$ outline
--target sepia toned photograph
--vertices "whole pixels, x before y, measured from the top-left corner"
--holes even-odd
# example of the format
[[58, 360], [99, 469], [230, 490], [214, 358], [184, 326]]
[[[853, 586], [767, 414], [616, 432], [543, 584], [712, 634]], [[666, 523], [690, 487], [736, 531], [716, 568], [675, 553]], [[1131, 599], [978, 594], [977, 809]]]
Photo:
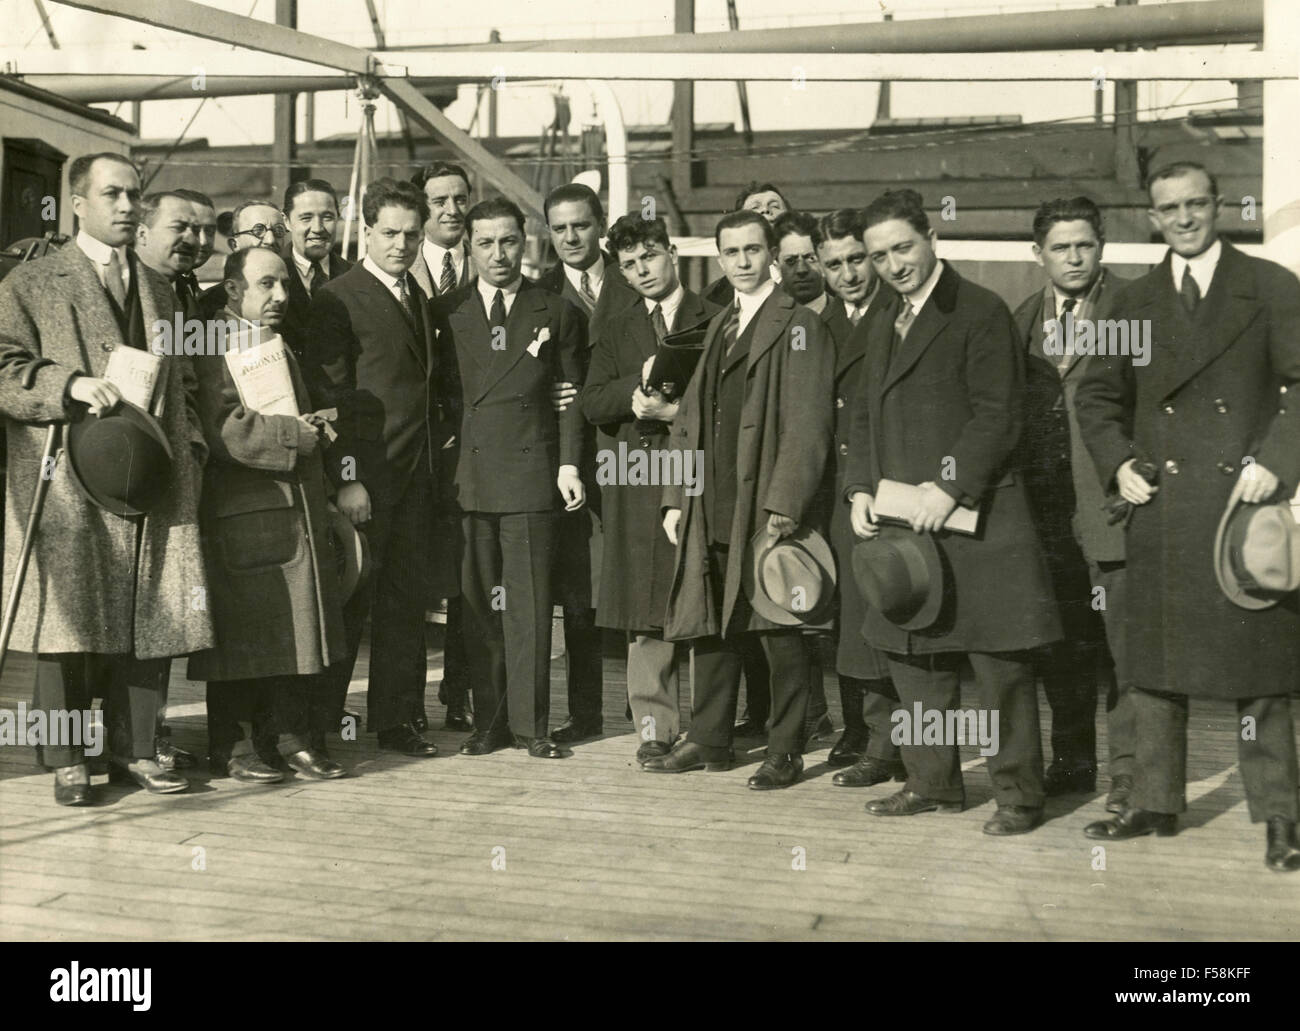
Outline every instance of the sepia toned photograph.
[[398, 0], [0, 0], [0, 403], [4, 496], [0, 698], [0, 941], [47, 944], [28, 990], [37, 999], [177, 1014], [181, 954], [74, 951], [72, 943], [474, 941], [1144, 942], [1092, 978], [1096, 1005], [1243, 1008], [1280, 1000], [1240, 945], [1300, 939], [1300, 768], [1300, 395], [1300, 5], [1292, 0], [651, 0], [490, 0], [466, 7]]

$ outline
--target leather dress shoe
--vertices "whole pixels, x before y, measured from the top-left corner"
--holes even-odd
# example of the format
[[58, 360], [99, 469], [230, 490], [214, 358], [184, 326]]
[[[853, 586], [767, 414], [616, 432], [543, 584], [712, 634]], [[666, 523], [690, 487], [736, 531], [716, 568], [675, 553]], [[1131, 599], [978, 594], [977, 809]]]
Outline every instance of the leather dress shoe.
[[932, 799], [926, 798], [908, 789], [904, 788], [895, 794], [869, 803], [865, 807], [867, 812], [876, 816], [908, 816], [935, 811], [949, 813], [962, 811], [965, 802]]
[[57, 804], [65, 806], [82, 806], [92, 804], [92, 793], [87, 766], [84, 763], [54, 768], [54, 797]]
[[470, 755], [485, 755], [512, 746], [513, 742], [512, 734], [504, 730], [493, 731], [479, 726], [461, 745], [459, 750], [461, 754]]
[[746, 717], [733, 725], [733, 736], [737, 738], [756, 738], [767, 737], [766, 719], [759, 720], [753, 717]]
[[558, 759], [566, 757], [564, 750], [550, 737], [538, 737], [534, 738], [518, 736], [513, 737], [514, 748], [525, 749], [531, 757], [549, 759]]
[[665, 742], [653, 740], [644, 742], [639, 747], [636, 754], [636, 761], [642, 765], [651, 759], [667, 755], [671, 747]]
[[168, 736], [160, 736], [155, 738], [155, 761], [165, 770], [172, 770], [194, 768], [197, 764], [197, 759], [193, 754], [176, 746]]
[[321, 780], [334, 779], [346, 776], [347, 771], [341, 764], [325, 755], [305, 749], [297, 752], [285, 755], [285, 761], [290, 768], [308, 778]]
[[472, 715], [467, 705], [458, 702], [448, 704], [443, 725], [444, 729], [458, 731], [471, 731], [474, 727]]
[[109, 780], [115, 783], [127, 783], [134, 782], [151, 793], [161, 794], [182, 792], [188, 789], [189, 781], [184, 777], [171, 771], [164, 770], [154, 759], [133, 759], [125, 765], [116, 760], [110, 765]]
[[865, 730], [846, 727], [840, 737], [831, 749], [826, 760], [827, 764], [836, 767], [842, 767], [851, 766], [863, 758], [869, 739], [869, 733]]
[[1049, 797], [1075, 793], [1090, 793], [1095, 790], [1096, 774], [1096, 763], [1065, 761], [1054, 759], [1044, 773], [1044, 792]]
[[869, 756], [864, 756], [854, 765], [835, 774], [832, 780], [833, 785], [839, 787], [865, 787], [893, 780], [906, 781], [906, 772], [901, 762], [890, 762]]
[[241, 782], [265, 784], [280, 783], [284, 778], [283, 772], [267, 764], [263, 758], [254, 751], [231, 756], [226, 763], [226, 771], [230, 777]]
[[735, 757], [730, 749], [703, 745], [683, 739], [679, 742], [665, 755], [647, 760], [642, 766], [643, 771], [655, 773], [682, 773], [695, 770], [703, 769], [709, 772], [718, 772], [730, 769]]
[[1297, 827], [1296, 822], [1277, 817], [1267, 820], [1267, 848], [1265, 860], [1269, 868], [1278, 872], [1292, 872], [1300, 870], [1300, 842], [1297, 838]]
[[983, 833], [995, 836], [1008, 836], [1028, 833], [1040, 824], [1043, 812], [1040, 808], [1006, 805], [999, 805], [995, 813], [983, 826]]
[[378, 745], [381, 750], [397, 752], [412, 757], [426, 758], [435, 756], [438, 750], [436, 745], [422, 737], [409, 722], [396, 727], [378, 732]]
[[570, 744], [582, 741], [586, 739], [600, 736], [603, 731], [601, 720], [578, 720], [571, 716], [560, 726], [551, 731], [550, 737], [555, 743]]
[[1123, 812], [1127, 809], [1134, 784], [1132, 775], [1126, 774], [1117, 774], [1112, 777], [1110, 790], [1107, 796], [1105, 805], [1106, 811], [1118, 814]]
[[768, 754], [759, 769], [747, 782], [748, 788], [756, 790], [770, 790], [788, 787], [796, 782], [803, 770], [803, 761], [801, 755], [779, 754]]
[[417, 706], [412, 710], [410, 724], [417, 734], [424, 734], [428, 729], [428, 720], [427, 715], [422, 706]]
[[1177, 833], [1177, 814], [1165, 814], [1134, 808], [1129, 808], [1113, 819], [1098, 821], [1088, 824], [1084, 829], [1085, 836], [1092, 839], [1107, 840], [1122, 840], [1154, 833], [1158, 836], [1171, 836]]

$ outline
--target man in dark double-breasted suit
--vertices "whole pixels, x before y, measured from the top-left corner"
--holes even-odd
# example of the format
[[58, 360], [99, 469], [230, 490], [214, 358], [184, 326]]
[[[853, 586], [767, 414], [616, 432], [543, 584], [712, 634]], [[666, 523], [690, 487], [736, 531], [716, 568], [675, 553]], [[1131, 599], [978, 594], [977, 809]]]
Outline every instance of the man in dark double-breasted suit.
[[368, 726], [378, 732], [380, 748], [416, 757], [436, 755], [436, 746], [422, 737], [416, 725], [427, 669], [424, 626], [435, 496], [437, 412], [433, 391], [435, 368], [434, 339], [425, 297], [409, 273], [428, 213], [423, 196], [412, 184], [382, 178], [368, 187], [362, 202], [368, 253], [360, 263], [319, 289], [310, 306], [305, 379], [319, 390], [315, 407], [338, 409], [338, 436], [326, 455], [326, 471], [338, 489], [337, 506], [368, 537], [373, 567], [368, 591], [358, 591], [345, 607], [350, 657], [336, 670], [337, 702], [341, 711], [368, 609], [371, 616]]
[[[603, 728], [602, 703], [602, 634], [596, 623], [594, 597], [599, 589], [603, 548], [602, 495], [595, 478], [596, 437], [594, 427], [584, 422], [582, 455], [579, 468], [588, 500], [582, 508], [561, 517], [554, 572], [554, 593], [563, 610], [569, 718], [552, 732], [556, 742], [571, 743], [600, 734]], [[571, 183], [555, 188], [544, 201], [552, 245], [561, 261], [541, 276], [536, 282], [569, 301], [586, 319], [588, 348], [581, 355], [582, 380], [558, 384], [556, 400], [561, 409], [579, 402], [568, 394], [582, 387], [590, 357], [590, 346], [610, 319], [632, 307], [639, 297], [599, 247], [605, 224], [603, 208], [596, 193], [581, 183]]]
[[[1297, 841], [1297, 757], [1291, 698], [1300, 661], [1300, 620], [1296, 594], [1274, 595], [1261, 608], [1244, 608], [1229, 600], [1216, 575], [1215, 534], [1230, 498], [1251, 505], [1290, 498], [1300, 478], [1300, 418], [1292, 400], [1300, 374], [1300, 285], [1293, 274], [1271, 262], [1246, 256], [1218, 236], [1215, 223], [1222, 200], [1213, 177], [1201, 166], [1187, 161], [1154, 171], [1148, 183], [1151, 219], [1172, 249], [1162, 264], [1123, 290], [1114, 305], [1117, 318], [1136, 321], [1144, 346], [1097, 361], [1078, 388], [1076, 402], [1081, 428], [1099, 476], [1133, 506], [1127, 533], [1126, 642], [1122, 678], [1131, 688], [1136, 731], [1134, 784], [1130, 807], [1116, 818], [1088, 825], [1087, 836], [1107, 840], [1176, 832], [1177, 815], [1184, 810], [1189, 697], [1229, 698], [1236, 702], [1239, 764], [1252, 822], [1267, 822], [1266, 864], [1279, 872], [1300, 870], [1300, 845]], [[1145, 461], [1157, 470], [1154, 484], [1134, 466]]]
[[289, 274], [288, 299], [280, 331], [300, 363], [306, 350], [304, 337], [307, 331], [311, 300], [319, 289], [351, 269], [352, 264], [340, 255], [333, 253], [338, 216], [337, 197], [331, 184], [322, 179], [309, 179], [294, 183], [285, 191], [283, 213], [287, 225], [290, 244], [285, 259]]
[[585, 339], [581, 316], [567, 301], [523, 279], [524, 215], [512, 202], [497, 198], [476, 205], [465, 218], [479, 278], [432, 305], [444, 375], [439, 391], [459, 424], [460, 447], [454, 490], [463, 518], [462, 600], [467, 616], [467, 647], [474, 693], [475, 732], [461, 747], [463, 754], [485, 754], [513, 743], [539, 758], [560, 758], [564, 753], [547, 735], [552, 596], [551, 571], [558, 530], [557, 493], [568, 511], [577, 511], [586, 499], [579, 471], [583, 416], [576, 405], [557, 415], [550, 399], [556, 381], [578, 382]]
[[1045, 771], [1046, 795], [1093, 791], [1096, 777], [1096, 713], [1099, 681], [1106, 682], [1111, 789], [1106, 805], [1117, 813], [1123, 809], [1132, 785], [1133, 749], [1131, 707], [1114, 677], [1112, 656], [1118, 657], [1123, 645], [1124, 548], [1123, 527], [1111, 521], [1102, 488], [1079, 431], [1075, 402], [1077, 387], [1096, 358], [1087, 340], [1110, 316], [1115, 294], [1124, 283], [1101, 266], [1104, 237], [1101, 212], [1087, 197], [1051, 199], [1040, 206], [1033, 219], [1034, 251], [1048, 282], [1022, 302], [1013, 315], [1025, 352], [1025, 426], [1018, 455], [1051, 574], [1065, 638], [1040, 654], [1039, 670], [1051, 712], [1052, 761]]
[[681, 285], [676, 272], [676, 253], [662, 219], [645, 220], [638, 214], [624, 216], [610, 229], [610, 248], [626, 269], [627, 280], [643, 301], [606, 322], [591, 347], [590, 366], [581, 397], [582, 412], [596, 428], [598, 482], [602, 492], [604, 531], [597, 613], [598, 624], [627, 634], [628, 701], [640, 740], [637, 755], [639, 762], [668, 752], [679, 730], [678, 646], [662, 636], [675, 549], [661, 530], [661, 477], [649, 474], [667, 453], [669, 425], [678, 412], [680, 389], [669, 399], [658, 390], [645, 391], [643, 375], [665, 335], [703, 327], [718, 309]]
[[748, 785], [757, 790], [784, 788], [796, 782], [803, 769], [802, 754], [812, 672], [801, 623], [780, 624], [759, 614], [742, 584], [752, 542], [761, 531], [767, 540], [791, 536], [811, 515], [829, 449], [834, 352], [818, 316], [774, 287], [769, 268], [776, 243], [770, 225], [757, 213], [741, 210], [722, 217], [716, 230], [720, 262], [735, 290], [735, 303], [714, 317], [670, 435], [670, 446], [697, 467], [695, 483], [668, 483], [663, 494], [664, 528], [677, 547], [664, 629], [666, 639], [692, 641], [695, 683], [692, 725], [686, 738], [665, 756], [648, 760], [642, 768], [656, 773], [680, 773], [697, 769], [725, 769], [729, 764], [742, 661], [739, 642], [749, 635], [759, 640], [771, 670], [772, 716], [766, 759]]
[[[983, 829], [991, 835], [1021, 834], [1033, 829], [1042, 818], [1043, 768], [1031, 649], [1061, 637], [1054, 596], [1021, 476], [1010, 460], [1022, 429], [1023, 359], [1009, 311], [996, 295], [967, 281], [934, 255], [935, 237], [916, 191], [902, 190], [883, 193], [864, 210], [866, 248], [878, 274], [899, 296], [897, 305], [871, 314], [867, 351], [855, 405], [845, 492], [852, 504], [851, 522], [858, 537], [876, 536], [874, 494], [883, 478], [921, 487], [909, 524], [915, 532], [933, 534], [942, 559], [945, 595], [931, 625], [909, 629], [872, 607], [867, 611], [867, 641], [886, 652], [903, 712], [915, 722], [938, 718], [955, 729], [937, 741], [903, 721], [896, 727], [908, 779], [903, 791], [866, 807], [875, 816], [898, 816], [962, 809], [964, 796], [955, 728], [946, 715], [959, 709], [959, 673], [964, 655], [974, 669], [988, 726], [996, 717], [999, 741], [988, 761], [998, 809]], [[942, 528], [958, 503], [981, 509], [978, 533], [967, 537]]]
[[839, 613], [836, 664], [845, 730], [828, 755], [830, 765], [850, 767], [835, 774], [833, 785], [843, 787], [871, 786], [901, 774], [898, 746], [891, 741], [890, 714], [897, 697], [889, 678], [887, 657], [865, 641], [862, 631], [867, 605], [853, 578], [851, 558], [857, 539], [850, 526], [849, 507], [844, 498], [844, 479], [850, 460], [850, 435], [857, 383], [867, 348], [867, 314], [875, 307], [892, 303], [897, 295], [882, 286], [866, 254], [860, 210], [840, 209], [821, 218], [813, 236], [819, 265], [830, 296], [821, 314], [835, 348], [834, 433], [822, 493], [828, 514], [830, 541], [838, 566]]

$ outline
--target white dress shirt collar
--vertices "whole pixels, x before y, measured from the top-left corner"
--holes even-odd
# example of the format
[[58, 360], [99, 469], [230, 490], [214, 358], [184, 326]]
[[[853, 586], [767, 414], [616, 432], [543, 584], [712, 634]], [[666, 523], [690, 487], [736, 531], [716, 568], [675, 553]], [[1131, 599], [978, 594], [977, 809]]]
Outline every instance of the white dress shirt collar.
[[824, 291], [811, 301], [804, 305], [819, 315], [823, 313], [828, 303], [828, 296]]
[[492, 304], [497, 290], [502, 290], [504, 305], [508, 316], [522, 284], [522, 278], [518, 278], [511, 284], [505, 287], [498, 287], [491, 284], [480, 276], [476, 281], [479, 292], [483, 302], [485, 312], [490, 314]]
[[1201, 299], [1208, 295], [1215, 271], [1222, 252], [1222, 240], [1217, 238], [1213, 244], [1198, 256], [1188, 259], [1175, 253], [1171, 253], [1171, 269], [1175, 291], [1180, 291], [1185, 269], [1190, 268], [1192, 276], [1200, 291]]
[[588, 277], [590, 290], [594, 297], [599, 299], [605, 273], [605, 264], [602, 256], [598, 254], [594, 263], [585, 270], [578, 270], [566, 265], [562, 265], [566, 277], [575, 291], [581, 294], [581, 279], [584, 272]]
[[[292, 252], [293, 263], [304, 286], [308, 285], [310, 280], [312, 261], [299, 253], [295, 248]], [[330, 255], [328, 254], [319, 261], [324, 276], [328, 281], [330, 269]]]
[[444, 256], [450, 253], [457, 283], [461, 281], [466, 256], [463, 246], [459, 244], [452, 248], [445, 248], [425, 238], [422, 243], [422, 251], [424, 259], [430, 273], [432, 281], [436, 286], [440, 281]]
[[942, 260], [937, 260], [930, 275], [921, 288], [912, 294], [904, 297], [903, 301], [911, 305], [914, 315], [919, 315], [925, 304], [936, 287], [943, 270], [944, 264]]
[[91, 236], [83, 229], [78, 232], [76, 243], [81, 250], [93, 263], [102, 285], [107, 285], [105, 279], [108, 266], [114, 251], [118, 254], [124, 286], [129, 287], [130, 271], [126, 245], [115, 248]]
[[665, 298], [659, 301], [648, 298], [643, 298], [648, 312], [652, 315], [656, 304], [661, 307], [666, 326], [669, 332], [673, 332], [676, 315], [684, 296], [684, 289], [679, 283], [675, 290]]
[[776, 284], [769, 278], [757, 291], [752, 294], [736, 293], [736, 299], [740, 312], [737, 333], [738, 337], [744, 333], [750, 321], [776, 288]]

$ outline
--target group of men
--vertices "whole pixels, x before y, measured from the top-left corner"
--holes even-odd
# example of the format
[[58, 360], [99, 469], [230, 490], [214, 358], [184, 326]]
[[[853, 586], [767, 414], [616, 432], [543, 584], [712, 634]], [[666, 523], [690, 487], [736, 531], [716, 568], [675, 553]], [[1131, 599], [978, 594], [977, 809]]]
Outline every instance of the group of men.
[[[1241, 715], [1240, 762], [1252, 819], [1267, 824], [1266, 863], [1298, 870], [1296, 741], [1290, 708], [1300, 650], [1296, 593], [1249, 581], [1250, 556], [1234, 565], [1246, 605], [1217, 579], [1211, 554], [1233, 509], [1279, 502], [1300, 482], [1300, 445], [1285, 393], [1300, 377], [1296, 279], [1218, 238], [1216, 181], [1200, 164], [1174, 163], [1150, 175], [1151, 222], [1171, 247], [1164, 263], [1132, 283], [1104, 271], [1102, 214], [1086, 197], [1046, 201], [1033, 217], [1034, 252], [1047, 278], [1015, 311], [940, 259], [921, 196], [905, 188], [820, 217], [793, 211], [777, 186], [751, 183], [714, 230], [723, 277], [698, 295], [683, 285], [665, 223], [633, 213], [608, 226], [597, 194], [579, 183], [552, 190], [544, 214], [559, 264], [534, 282], [523, 275], [525, 215], [507, 199], [470, 203], [470, 175], [452, 163], [373, 183], [363, 197], [365, 256], [352, 266], [333, 250], [340, 210], [331, 184], [313, 179], [291, 185], [281, 205], [251, 200], [235, 208], [222, 284], [201, 294], [191, 270], [212, 252], [216, 211], [203, 194], [177, 190], [143, 197], [128, 160], [106, 153], [76, 160], [70, 175], [80, 234], [59, 254], [15, 271], [0, 287], [0, 408], [9, 420], [6, 581], [10, 583], [47, 424], [109, 419], [124, 406], [104, 367], [115, 347], [145, 348], [154, 317], [233, 321], [254, 343], [283, 339], [296, 416], [254, 410], [224, 355], [164, 356], [153, 424], [171, 447], [171, 473], [164, 499], [138, 515], [103, 510], [58, 461], [15, 629], [15, 647], [37, 653], [37, 707], [78, 709], [103, 696], [115, 771], [158, 793], [185, 789], [184, 762], [160, 721], [171, 657], [189, 655], [189, 677], [207, 681], [211, 763], [245, 781], [345, 775], [326, 745], [350, 718], [343, 706], [365, 624], [371, 624], [367, 718], [381, 749], [427, 758], [425, 611], [448, 597], [443, 695], [448, 727], [472, 731], [459, 750], [474, 756], [513, 746], [547, 759], [602, 731], [601, 628], [625, 635], [629, 708], [645, 772], [729, 769], [737, 735], [767, 732], [767, 754], [748, 786], [776, 790], [799, 780], [806, 746], [825, 721], [819, 640], [832, 633], [845, 729], [828, 754], [840, 788], [904, 782], [866, 810], [881, 818], [961, 810], [966, 796], [953, 735], [898, 732], [901, 716], [958, 713], [964, 672], [997, 727], [988, 766], [997, 804], [987, 834], [1025, 834], [1042, 822], [1045, 796], [1095, 790], [1097, 685], [1106, 686], [1111, 817], [1085, 828], [1092, 839], [1173, 833], [1183, 807], [1188, 697], [1234, 697]], [[1061, 331], [1109, 319], [1151, 323], [1151, 353], [1053, 347]], [[553, 603], [564, 611], [569, 719], [549, 729], [551, 623]], [[83, 754], [46, 747], [61, 804], [92, 799]], [[370, 575], [347, 586], [332, 548], [353, 526], [366, 538]], [[1043, 764], [1036, 687], [1041, 677], [1052, 712], [1052, 762]], [[679, 734], [679, 667], [692, 656], [692, 724]], [[661, 358], [698, 355], [681, 383], [657, 377]], [[742, 679], [750, 716], [736, 721]]]

